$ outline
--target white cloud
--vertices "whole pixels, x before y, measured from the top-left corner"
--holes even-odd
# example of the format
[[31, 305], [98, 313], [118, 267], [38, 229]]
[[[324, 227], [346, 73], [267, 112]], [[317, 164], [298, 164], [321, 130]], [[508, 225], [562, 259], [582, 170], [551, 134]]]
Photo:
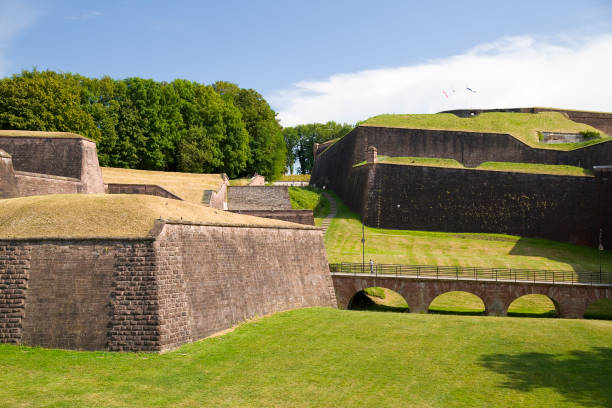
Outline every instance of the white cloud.
[[88, 19], [96, 17], [100, 17], [104, 15], [103, 13], [95, 10], [91, 10], [89, 11], [79, 15], [73, 16], [67, 16], [63, 18], [66, 20], [81, 20]]
[[33, 10], [23, 3], [17, 2], [0, 2], [0, 77], [5, 76], [9, 65], [6, 54], [7, 50], [12, 46], [14, 38], [21, 32], [34, 23], [38, 16], [37, 12]]
[[[506, 37], [492, 43], [478, 45], [466, 53], [424, 63], [394, 68], [369, 70], [353, 73], [336, 74], [323, 81], [304, 81], [294, 84], [292, 88], [278, 92], [269, 98], [284, 126], [332, 120], [351, 123], [382, 113], [429, 113], [458, 108], [490, 108], [539, 106], [608, 111], [612, 111], [612, 33], [594, 37], [556, 41], [536, 39], [530, 36]], [[466, 91], [467, 87], [475, 90], [476, 94]]]

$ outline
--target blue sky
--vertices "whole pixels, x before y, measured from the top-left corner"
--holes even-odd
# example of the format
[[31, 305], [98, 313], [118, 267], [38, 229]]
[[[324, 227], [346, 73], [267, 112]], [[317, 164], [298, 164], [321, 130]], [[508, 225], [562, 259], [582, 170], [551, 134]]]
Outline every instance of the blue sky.
[[[597, 81], [610, 83], [603, 69], [592, 70], [586, 63], [577, 68], [574, 61], [589, 58], [591, 64], [604, 67], [612, 55], [612, 1], [430, 1], [179, 1], [173, 2], [151, 1], [0, 1], [0, 76], [7, 76], [34, 67], [82, 74], [96, 77], [107, 75], [117, 78], [136, 76], [168, 81], [179, 77], [206, 83], [224, 79], [257, 90], [269, 100], [285, 124], [330, 120], [353, 122], [378, 113], [393, 112], [428, 112], [467, 105], [489, 107], [496, 104], [551, 105], [612, 111], [610, 86]], [[589, 76], [590, 81], [572, 80], [577, 86], [565, 87], [562, 78]], [[477, 88], [476, 96], [464, 93], [466, 87]], [[527, 69], [524, 63], [538, 60], [535, 67]], [[491, 71], [499, 72], [499, 78], [486, 78]], [[507, 81], [519, 71], [515, 81]], [[547, 74], [552, 70], [554, 81]]]

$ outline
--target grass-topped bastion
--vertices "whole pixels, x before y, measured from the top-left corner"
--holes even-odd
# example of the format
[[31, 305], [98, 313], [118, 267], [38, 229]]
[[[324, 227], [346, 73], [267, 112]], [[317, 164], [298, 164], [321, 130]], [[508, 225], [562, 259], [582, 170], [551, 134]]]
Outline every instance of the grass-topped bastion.
[[161, 187], [184, 200], [196, 203], [201, 203], [203, 198], [203, 194], [205, 190], [210, 190], [217, 191], [223, 184], [224, 180], [221, 174], [204, 174], [173, 172], [153, 171], [130, 169], [101, 167], [104, 182], [107, 184], [128, 184], [157, 185]]
[[145, 195], [83, 195], [35, 196], [0, 200], [0, 342], [74, 349], [128, 351], [165, 351], [225, 329], [252, 317], [290, 309], [313, 306], [334, 306], [335, 302], [321, 230], [311, 226], [230, 213], [190, 202]]
[[[424, 114], [386, 114], [375, 116], [361, 123], [362, 126], [377, 126], [403, 128], [438, 130], [463, 131], [486, 133], [506, 133], [511, 135], [529, 146], [555, 150], [569, 150], [612, 139], [598, 129], [585, 124], [572, 121], [565, 115], [559, 112], [522, 113], [504, 112], [487, 112], [472, 117], [462, 118], [450, 113]], [[539, 142], [539, 135], [541, 131], [564, 133], [595, 132], [601, 134], [602, 137], [579, 143], [559, 144], [544, 144]]]
[[[485, 162], [474, 168], [468, 168], [471, 170], [485, 170], [507, 172], [513, 172], [537, 174], [563, 175], [574, 176], [593, 176], [593, 171], [576, 166], [562, 165], [556, 165], [529, 163], [497, 162]], [[457, 168], [468, 169], [456, 160], [452, 159], [431, 158], [421, 157], [398, 157], [378, 156], [377, 163], [417, 166], [451, 168]], [[363, 161], [354, 166], [361, 166], [367, 163]]]

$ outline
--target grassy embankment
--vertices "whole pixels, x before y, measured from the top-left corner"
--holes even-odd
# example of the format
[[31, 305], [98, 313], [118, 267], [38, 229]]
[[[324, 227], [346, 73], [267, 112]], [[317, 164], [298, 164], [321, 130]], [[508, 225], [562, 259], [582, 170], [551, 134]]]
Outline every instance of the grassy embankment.
[[[531, 173], [557, 175], [584, 176], [593, 176], [593, 171], [576, 166], [562, 165], [554, 165], [525, 163], [503, 162], [485, 162], [474, 168], [468, 168], [471, 170], [483, 170], [509, 172]], [[454, 159], [415, 157], [390, 157], [382, 155], [378, 157], [378, 163], [382, 163], [402, 165], [451, 168], [468, 169]], [[365, 160], [355, 165], [356, 166], [365, 165]]]
[[330, 407], [334, 406], [487, 407], [547, 406], [552, 407], [607, 407], [612, 405], [611, 321], [501, 318], [406, 314], [386, 314], [316, 308], [290, 311], [245, 324], [220, 337], [206, 339], [162, 355], [100, 352], [78, 352], [0, 345], [0, 400], [4, 406], [35, 407], [48, 406], [151, 407], [171, 406], [192, 407], [208, 406], [221, 407]]
[[292, 175], [284, 175], [280, 177], [277, 181], [282, 181], [301, 182], [309, 182], [310, 178], [310, 174], [294, 174]]
[[158, 185], [170, 192], [187, 201], [198, 203], [202, 202], [204, 190], [218, 190], [223, 181], [220, 174], [202, 174], [173, 172], [151, 171], [130, 169], [114, 168], [107, 168], [101, 168], [104, 183], [141, 184]]
[[[497, 234], [443, 233], [439, 232], [377, 229], [366, 227], [366, 259], [372, 259], [377, 263], [464, 266], [472, 266], [506, 268], [525, 268], [574, 271], [594, 271], [599, 269], [599, 255], [597, 249], [552, 241]], [[325, 236], [325, 242], [329, 263], [348, 262], [362, 262], [361, 236], [362, 226], [358, 216], [347, 208], [335, 194], [337, 206], [337, 215], [332, 222]], [[456, 292], [438, 297], [432, 304], [432, 311], [450, 312], [480, 313], [485, 309], [480, 298]], [[541, 296], [524, 296], [511, 305], [509, 312], [516, 315], [525, 315], [548, 316], [554, 312], [554, 306], [548, 298]], [[589, 317], [612, 318], [612, 299], [595, 304], [589, 311]], [[603, 270], [612, 270], [612, 251], [604, 251], [601, 257]], [[387, 306], [383, 300], [377, 303]]]
[[144, 237], [148, 235], [157, 219], [180, 220], [211, 225], [231, 225], [280, 227], [292, 225], [283, 221], [231, 213], [190, 202], [145, 195], [101, 194], [75, 194], [69, 195], [57, 194], [16, 198], [0, 200], [0, 239], [11, 238], [53, 238], [58, 237], [71, 238], [112, 237]]
[[320, 190], [310, 187], [289, 187], [289, 195], [293, 209], [306, 209], [313, 210], [313, 215], [315, 219], [315, 225], [320, 226], [323, 218], [324, 218], [329, 214], [330, 208], [330, 202], [322, 195]]
[[611, 139], [605, 136], [580, 143], [556, 144], [544, 144], [539, 142], [538, 131], [544, 131], [570, 133], [577, 133], [583, 131], [600, 131], [588, 125], [575, 122], [558, 112], [541, 112], [536, 114], [522, 113], [490, 112], [467, 118], [461, 118], [449, 113], [427, 114], [388, 114], [375, 116], [360, 124], [364, 126], [377, 126], [407, 128], [480, 132], [491, 133], [507, 133], [533, 147], [557, 150], [571, 150]]

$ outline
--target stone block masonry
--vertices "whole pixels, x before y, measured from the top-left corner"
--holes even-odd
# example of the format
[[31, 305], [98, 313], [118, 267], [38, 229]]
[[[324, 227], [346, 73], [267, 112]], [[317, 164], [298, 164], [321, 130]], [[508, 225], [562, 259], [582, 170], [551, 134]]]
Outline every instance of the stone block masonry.
[[[96, 152], [96, 144], [92, 141], [75, 135], [75, 138], [7, 136], [0, 133], [0, 148], [11, 156], [13, 169], [19, 180], [19, 196], [65, 193], [104, 193], [104, 186]], [[0, 179], [0, 186], [4, 183]]]
[[229, 187], [228, 192], [228, 210], [291, 210], [292, 208], [287, 186], [242, 186], [238, 187]]
[[336, 301], [323, 243], [322, 231], [311, 227], [262, 227], [198, 225], [159, 220], [149, 238], [36, 239], [0, 240], [0, 342], [69, 349], [127, 351], [164, 351], [201, 338], [253, 317], [295, 308], [317, 306], [335, 306]]

